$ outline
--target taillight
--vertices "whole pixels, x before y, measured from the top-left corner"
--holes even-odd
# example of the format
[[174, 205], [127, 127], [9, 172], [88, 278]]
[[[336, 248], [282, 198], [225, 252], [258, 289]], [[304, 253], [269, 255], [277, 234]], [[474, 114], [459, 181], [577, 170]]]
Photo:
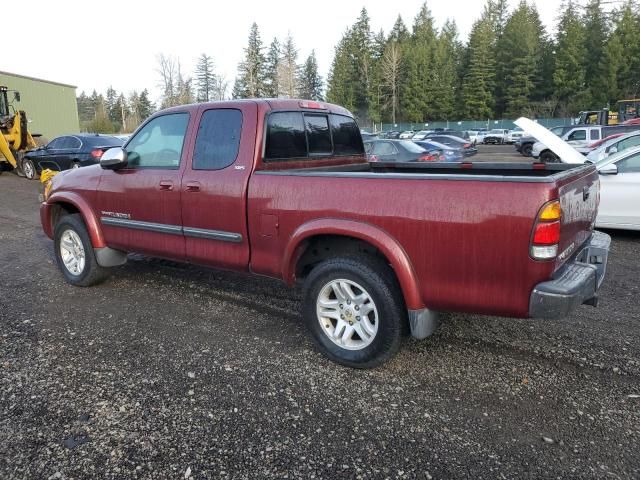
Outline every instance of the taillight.
[[437, 161], [437, 156], [436, 156], [432, 154], [424, 154], [418, 158], [418, 161]]
[[299, 102], [299, 106], [302, 108], [313, 109], [319, 109], [326, 110], [326, 106], [323, 104], [319, 102], [313, 101], [308, 101], [304, 100]]
[[370, 162], [378, 162], [379, 160], [379, 158], [375, 155], [369, 155], [368, 160]]
[[560, 204], [558, 200], [554, 200], [545, 204], [540, 210], [536, 219], [531, 240], [530, 254], [534, 259], [543, 260], [553, 259], [557, 256], [560, 239], [561, 222], [560, 222], [562, 213]]
[[469, 143], [465, 143], [463, 146], [464, 150], [465, 149], [471, 148], [472, 145]]
[[95, 149], [90, 152], [91, 157], [95, 159], [100, 159], [103, 154], [103, 150], [99, 149]]

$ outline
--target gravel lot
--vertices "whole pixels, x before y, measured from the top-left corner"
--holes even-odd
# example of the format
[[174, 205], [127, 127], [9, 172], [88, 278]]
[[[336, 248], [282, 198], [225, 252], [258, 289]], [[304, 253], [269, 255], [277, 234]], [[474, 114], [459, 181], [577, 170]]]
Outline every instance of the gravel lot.
[[332, 364], [314, 350], [300, 322], [298, 296], [273, 281], [135, 257], [103, 285], [85, 290], [66, 285], [53, 262], [52, 243], [41, 231], [37, 209], [39, 184], [3, 173], [0, 184], [0, 478], [50, 479], [63, 478], [474, 478], [640, 478], [640, 234], [611, 232], [614, 238], [608, 272], [598, 309], [583, 305], [570, 318], [551, 322], [449, 314], [437, 334], [426, 341], [406, 340], [398, 357], [375, 371], [355, 371]]

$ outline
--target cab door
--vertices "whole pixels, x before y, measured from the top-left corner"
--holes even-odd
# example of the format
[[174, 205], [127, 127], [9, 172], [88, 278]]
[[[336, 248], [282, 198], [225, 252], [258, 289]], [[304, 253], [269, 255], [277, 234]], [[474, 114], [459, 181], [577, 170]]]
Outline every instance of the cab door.
[[186, 156], [184, 147], [190, 115], [187, 111], [178, 111], [154, 117], [145, 124], [131, 139], [125, 147], [128, 158], [127, 167], [116, 170], [103, 170], [97, 194], [97, 208], [106, 243], [114, 248], [177, 260], [184, 260], [184, 237], [182, 233], [181, 204], [181, 179]]
[[249, 262], [249, 243], [247, 227], [247, 187], [253, 164], [256, 135], [257, 107], [255, 103], [238, 103], [225, 103], [223, 108], [202, 106], [198, 115], [196, 136], [188, 167], [182, 177], [182, 216], [186, 258], [194, 263], [236, 270], [247, 270]]
[[565, 141], [575, 148], [579, 148], [587, 146], [589, 142], [587, 136], [587, 129], [582, 128], [578, 129], [574, 129], [568, 134]]
[[600, 202], [597, 220], [597, 225], [601, 227], [640, 229], [640, 153], [636, 153], [616, 162], [617, 174], [600, 174]]

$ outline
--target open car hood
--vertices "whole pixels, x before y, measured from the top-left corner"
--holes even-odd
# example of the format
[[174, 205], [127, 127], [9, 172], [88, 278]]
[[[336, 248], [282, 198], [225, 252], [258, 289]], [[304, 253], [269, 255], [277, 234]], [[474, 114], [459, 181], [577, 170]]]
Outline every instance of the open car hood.
[[545, 145], [565, 163], [584, 163], [586, 159], [584, 156], [567, 143], [544, 127], [529, 119], [522, 117], [513, 122]]

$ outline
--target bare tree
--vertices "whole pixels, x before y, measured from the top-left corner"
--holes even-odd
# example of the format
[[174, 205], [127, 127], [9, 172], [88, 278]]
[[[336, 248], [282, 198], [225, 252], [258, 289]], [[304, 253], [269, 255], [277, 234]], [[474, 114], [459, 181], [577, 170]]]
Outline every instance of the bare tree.
[[173, 57], [162, 54], [158, 54], [157, 57], [158, 66], [156, 70], [160, 77], [159, 85], [162, 89], [162, 108], [175, 105], [175, 94], [178, 72], [178, 66], [176, 61]]
[[392, 122], [396, 124], [396, 118], [399, 102], [399, 80], [401, 72], [402, 62], [402, 55], [401, 48], [397, 41], [392, 41], [385, 49], [382, 59], [382, 69], [384, 81], [384, 86], [386, 87], [387, 105], [391, 109], [392, 117]]
[[229, 83], [224, 75], [216, 75], [215, 80], [213, 85], [212, 100], [218, 100], [218, 101], [227, 99], [227, 92], [229, 85]]
[[279, 96], [287, 98], [294, 98], [297, 96], [298, 84], [298, 74], [299, 68], [297, 64], [297, 59], [298, 51], [295, 46], [293, 39], [289, 32], [283, 44], [281, 51], [282, 55], [277, 67], [278, 72]]

